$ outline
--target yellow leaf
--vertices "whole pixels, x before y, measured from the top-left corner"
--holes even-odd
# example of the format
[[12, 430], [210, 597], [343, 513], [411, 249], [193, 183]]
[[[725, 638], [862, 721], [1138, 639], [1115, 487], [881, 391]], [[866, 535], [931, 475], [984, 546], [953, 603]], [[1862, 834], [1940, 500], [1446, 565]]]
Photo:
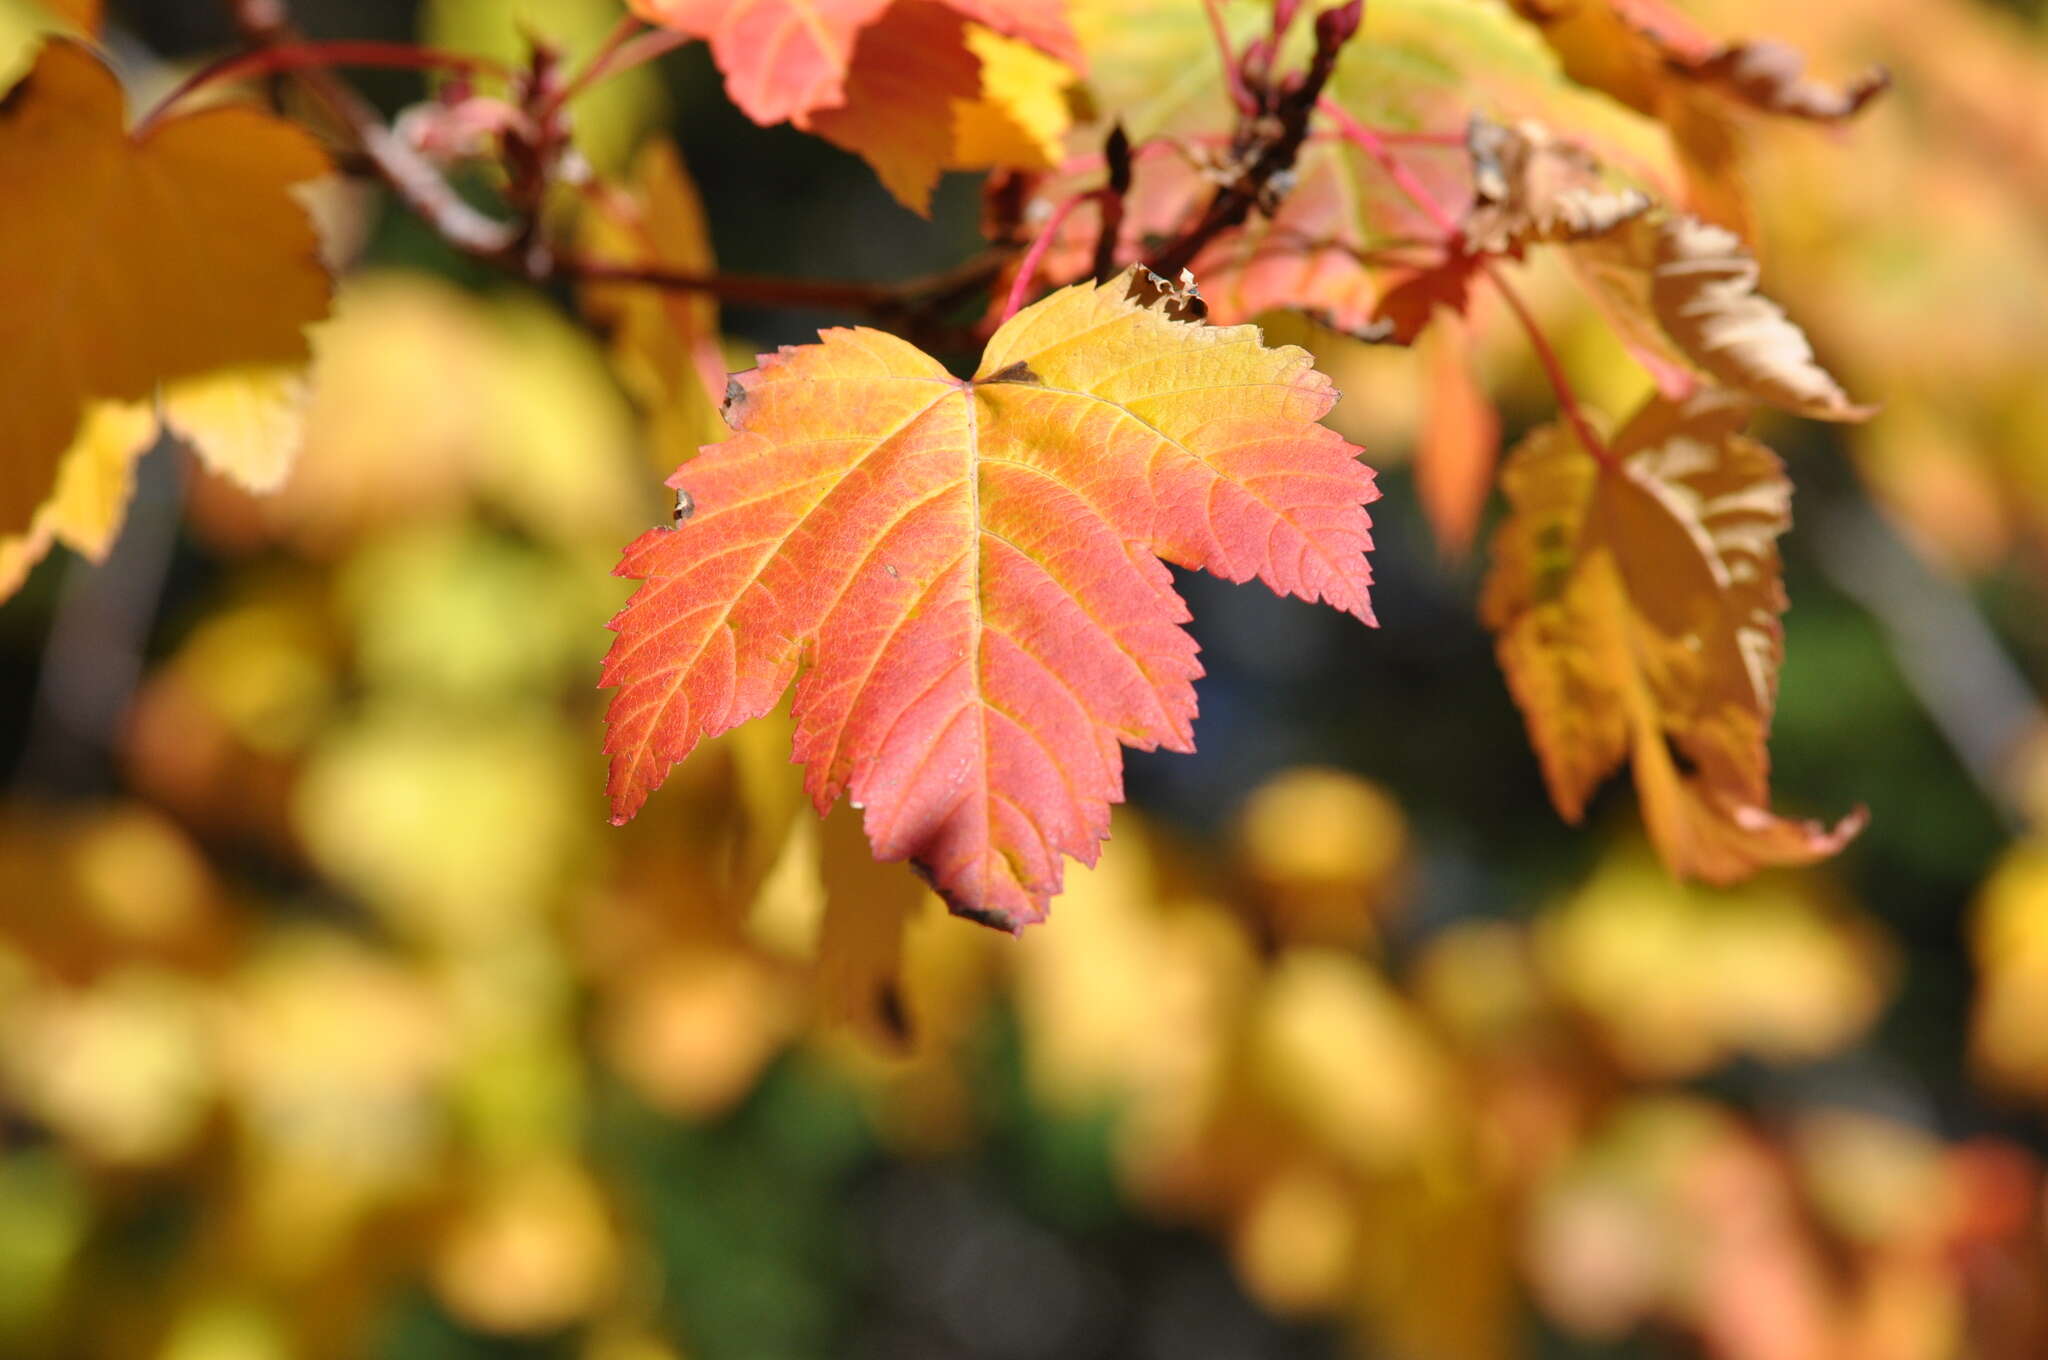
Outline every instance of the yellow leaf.
[[[650, 413], [652, 463], [664, 474], [703, 445], [724, 439], [729, 433], [718, 407], [726, 376], [717, 303], [712, 294], [627, 284], [594, 284], [583, 291], [585, 312], [611, 328], [610, 357], [623, 383]], [[716, 269], [703, 209], [697, 190], [672, 143], [657, 140], [644, 147], [634, 160], [631, 192], [607, 194], [584, 220], [585, 251], [593, 260], [691, 274], [707, 274]]]
[[981, 61], [981, 89], [978, 99], [954, 104], [954, 144], [950, 168], [973, 169], [996, 167], [1047, 168], [1057, 164], [1070, 117], [1064, 91], [1075, 80], [1071, 68], [1026, 43], [971, 24], [966, 31], [967, 45]]
[[317, 328], [302, 447], [291, 475], [275, 493], [253, 502], [235, 500], [221, 486], [202, 486], [195, 514], [206, 527], [249, 530], [224, 519], [237, 508], [251, 522], [314, 554], [332, 554], [374, 528], [443, 518], [473, 501], [488, 503], [537, 536], [556, 543], [603, 539], [655, 517], [658, 503], [635, 473], [631, 412], [588, 335], [543, 301], [516, 293], [482, 299], [418, 274], [376, 273], [354, 276], [341, 292], [333, 321]]
[[1985, 883], [1972, 923], [1972, 943], [1981, 982], [1972, 1020], [1972, 1056], [1976, 1067], [1998, 1085], [2039, 1099], [2048, 1099], [2048, 850], [2035, 840], [2012, 850]]
[[1890, 957], [1868, 922], [1815, 901], [1788, 879], [1762, 880], [1733, 892], [1674, 883], [1637, 850], [1611, 857], [1574, 899], [1542, 917], [1535, 936], [1541, 965], [1561, 994], [1590, 1017], [1626, 1069], [1649, 1079], [1694, 1076], [1741, 1052], [1776, 1061], [1811, 1060], [1838, 1049], [1867, 1027], [1889, 990]]
[[165, 423], [194, 449], [208, 467], [256, 493], [274, 490], [285, 481], [303, 439], [308, 382], [304, 365], [269, 365], [230, 368], [165, 385], [161, 400]]
[[122, 90], [112, 72], [83, 46], [53, 39], [0, 107], [0, 182], [8, 186], [8, 206], [0, 219], [0, 343], [0, 442], [10, 453], [0, 465], [0, 533], [26, 528], [91, 400], [138, 400], [152, 395], [158, 383], [235, 364], [303, 362], [309, 352], [304, 326], [326, 313], [330, 288], [312, 222], [289, 190], [327, 171], [326, 158], [310, 134], [249, 107], [217, 107], [162, 120], [131, 135], [124, 127]]
[[16, 591], [36, 564], [59, 542], [95, 561], [103, 559], [118, 533], [132, 491], [134, 462], [154, 444], [158, 433], [157, 419], [147, 403], [97, 402], [88, 407], [73, 443], [62, 456], [53, 493], [38, 509], [27, 533], [0, 538], [0, 600]]

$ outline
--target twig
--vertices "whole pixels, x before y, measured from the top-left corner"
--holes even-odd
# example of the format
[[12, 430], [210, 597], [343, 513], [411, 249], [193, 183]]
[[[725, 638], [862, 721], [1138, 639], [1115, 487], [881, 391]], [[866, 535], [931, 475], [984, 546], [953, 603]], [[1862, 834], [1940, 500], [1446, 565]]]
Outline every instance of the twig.
[[694, 40], [690, 35], [676, 30], [659, 29], [621, 34], [634, 20], [629, 16], [588, 63], [544, 108], [551, 114], [599, 81], [612, 78], [651, 61]]
[[1250, 123], [1243, 141], [1259, 148], [1244, 172], [1232, 183], [1220, 188], [1194, 226], [1151, 260], [1150, 268], [1168, 278], [1176, 278], [1214, 238], [1241, 225], [1266, 197], [1274, 180], [1291, 170], [1308, 135], [1309, 118], [1334, 70], [1340, 49], [1356, 32], [1363, 13], [1363, 0], [1353, 0], [1350, 4], [1322, 12], [1315, 21], [1316, 51], [1308, 69], [1296, 82], [1284, 87], [1271, 114], [1278, 123], [1278, 132], [1253, 135], [1258, 123]]
[[[1559, 403], [1560, 411], [1585, 449], [1608, 471], [1619, 471], [1619, 462], [1586, 415], [1556, 353], [1549, 344], [1536, 319], [1497, 263], [1490, 256], [1473, 256], [1518, 319]], [[1372, 158], [1401, 192], [1445, 237], [1446, 249], [1458, 255], [1464, 252], [1463, 228], [1454, 216], [1392, 151], [1382, 137], [1332, 101], [1322, 99], [1317, 107], [1340, 128], [1344, 136]]]
[[[490, 260], [502, 260], [517, 240], [517, 230], [476, 210], [463, 200], [431, 164], [415, 153], [384, 124], [376, 109], [323, 66], [298, 69], [296, 76], [354, 135], [379, 174], [398, 196], [448, 243], [467, 254]], [[252, 48], [304, 47], [304, 40], [292, 29], [279, 0], [231, 0], [235, 22]]]

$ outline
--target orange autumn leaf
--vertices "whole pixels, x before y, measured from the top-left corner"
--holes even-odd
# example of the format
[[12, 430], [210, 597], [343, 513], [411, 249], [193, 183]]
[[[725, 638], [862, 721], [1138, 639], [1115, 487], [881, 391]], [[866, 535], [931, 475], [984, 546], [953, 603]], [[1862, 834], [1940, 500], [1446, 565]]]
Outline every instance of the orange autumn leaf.
[[901, 0], [861, 34], [846, 79], [844, 104], [816, 111], [798, 124], [866, 159], [893, 196], [916, 211], [924, 211], [940, 172], [951, 159], [954, 143], [953, 108], [974, 102], [981, 90], [981, 60], [967, 45], [967, 24], [956, 12], [925, 0]]
[[1511, 689], [1525, 717], [1554, 803], [1567, 820], [1578, 821], [1594, 788], [1629, 757], [1652, 841], [1675, 872], [1719, 883], [1733, 882], [1766, 865], [1806, 863], [1831, 855], [1861, 828], [1861, 812], [1832, 828], [1777, 818], [1768, 811], [1768, 734], [1782, 656], [1783, 589], [1775, 540], [1790, 524], [1790, 486], [1775, 455], [1739, 433], [1748, 409], [1722, 392], [1705, 392], [1684, 407], [1653, 398], [1612, 441], [1613, 466], [1603, 466], [1562, 425], [1542, 428], [1523, 442], [1503, 472], [1512, 514], [1499, 533], [1482, 606]]
[[1501, 446], [1500, 417], [1474, 369], [1471, 332], [1461, 320], [1447, 317], [1420, 338], [1418, 348], [1425, 382], [1425, 403], [1415, 451], [1417, 492], [1444, 555], [1461, 559], [1469, 550], [1494, 479]]
[[310, 134], [249, 107], [218, 107], [162, 120], [131, 134], [124, 127], [121, 85], [98, 57], [74, 42], [52, 39], [0, 107], [0, 180], [9, 186], [0, 227], [0, 350], [11, 358], [0, 370], [0, 443], [9, 451], [0, 474], [0, 534], [26, 529], [91, 401], [147, 399], [160, 383], [233, 365], [303, 363], [309, 352], [304, 327], [327, 311], [330, 288], [312, 223], [289, 189], [326, 172], [327, 160]]
[[845, 81], [857, 35], [886, 10], [891, 0], [628, 0], [634, 13], [647, 20], [706, 40], [726, 82], [728, 97], [750, 118], [763, 125], [801, 118], [811, 111], [843, 103]]
[[[809, 115], [849, 102], [849, 78], [857, 64], [886, 65], [893, 60], [887, 48], [875, 47], [867, 63], [859, 63], [857, 50], [863, 31], [883, 20], [886, 12], [940, 7], [936, 0], [820, 0], [628, 0], [633, 11], [646, 20], [707, 40], [733, 102], [750, 118], [763, 125], [786, 121], [809, 127]], [[944, 0], [944, 7], [961, 18], [1025, 41], [1070, 65], [1079, 63], [1079, 51], [1060, 0]]]
[[1063, 91], [1080, 57], [1057, 0], [714, 0], [633, 0], [634, 10], [644, 18], [709, 40], [733, 102], [759, 124], [789, 121], [865, 158], [898, 201], [923, 214], [941, 170], [1051, 166], [1067, 121]]
[[1070, 287], [1019, 313], [993, 335], [973, 379], [962, 382], [908, 343], [871, 329], [827, 330], [818, 344], [786, 348], [735, 380], [728, 416], [736, 437], [703, 452], [671, 477], [690, 514], [630, 544], [618, 573], [644, 582], [619, 616], [603, 682], [618, 688], [608, 713], [613, 817], [626, 821], [698, 741], [768, 711], [797, 680], [795, 752], [821, 811], [844, 793], [859, 807], [878, 858], [910, 860], [961, 914], [1012, 929], [1042, 918], [1070, 857], [1092, 864], [1122, 790], [1120, 747], [1191, 749], [1197, 664], [1185, 607], [1160, 559], [1334, 606], [1370, 623], [1367, 504], [1377, 493], [1356, 448], [1318, 424], [1337, 394], [1299, 348], [1267, 349], [1256, 329], [1183, 323], [1132, 299], [1135, 271], [1107, 284]]

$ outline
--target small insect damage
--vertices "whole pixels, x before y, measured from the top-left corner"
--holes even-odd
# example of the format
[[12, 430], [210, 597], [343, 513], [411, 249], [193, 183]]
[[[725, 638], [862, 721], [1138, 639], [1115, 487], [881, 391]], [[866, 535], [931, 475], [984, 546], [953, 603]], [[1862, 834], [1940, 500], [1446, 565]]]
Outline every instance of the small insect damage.
[[1135, 267], [1129, 272], [1126, 299], [1160, 312], [1172, 320], [1190, 323], [1202, 323], [1208, 315], [1208, 305], [1201, 296], [1192, 270], [1182, 269], [1178, 282], [1172, 282], [1144, 267]]

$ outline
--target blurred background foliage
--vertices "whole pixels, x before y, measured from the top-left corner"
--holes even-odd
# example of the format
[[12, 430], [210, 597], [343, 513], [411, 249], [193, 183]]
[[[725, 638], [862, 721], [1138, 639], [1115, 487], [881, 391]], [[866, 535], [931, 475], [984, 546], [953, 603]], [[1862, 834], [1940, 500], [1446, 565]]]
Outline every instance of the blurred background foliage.
[[[1429, 414], [1429, 355], [1366, 347], [1284, 320], [1348, 393], [1334, 418], [1380, 468], [1378, 633], [1262, 592], [1184, 576], [1205, 658], [1199, 755], [1131, 758], [1132, 799], [1104, 856], [1021, 941], [948, 919], [901, 866], [875, 865], [845, 812], [819, 823], [801, 804], [785, 716], [748, 725], [696, 754], [633, 825], [604, 824], [595, 665], [625, 586], [606, 574], [621, 543], [669, 512], [660, 483], [692, 421], [578, 321], [576, 303], [481, 276], [402, 214], [356, 199], [332, 207], [357, 268], [321, 334], [304, 453], [281, 493], [251, 498], [165, 447], [144, 461], [128, 530], [103, 567], [59, 554], [0, 617], [0, 1355], [225, 1360], [339, 1356], [651, 1360], [1709, 1356], [1731, 1360], [2023, 1360], [2048, 1354], [2048, 838], [2048, 607], [2048, 19], [2032, 0], [1865, 0], [1831, 7], [1706, 0], [1687, 7], [1718, 31], [1786, 38], [1831, 74], [1885, 61], [1898, 86], [1847, 130], [1745, 126], [1767, 275], [1851, 389], [1886, 405], [1868, 427], [1775, 426], [1798, 489], [1776, 783], [1791, 808], [1871, 807], [1871, 828], [1834, 863], [1721, 892], [1675, 885], [1644, 849], [1619, 786], [1576, 832], [1554, 817], [1472, 607], [1480, 563], [1438, 552], [1406, 465]], [[586, 154], [605, 171], [666, 131], [701, 190], [713, 250], [732, 269], [881, 280], [947, 267], [976, 248], [976, 180], [949, 175], [928, 221], [894, 205], [862, 163], [822, 142], [745, 121], [696, 47], [610, 86], [579, 108]], [[296, 0], [314, 34], [414, 38], [511, 57], [529, 32], [588, 49], [618, 17], [614, 0]], [[137, 90], [161, 89], [231, 36], [211, 0], [113, 0], [107, 44]], [[1620, 410], [1628, 366], [1598, 321], [1538, 272], [1528, 284], [1589, 394]], [[1471, 320], [1512, 434], [1549, 401], [1500, 314]], [[730, 355], [803, 339], [833, 315], [728, 308]], [[0, 67], [18, 71], [35, 0], [0, 0]], [[390, 109], [419, 97], [407, 77], [364, 79]]]

